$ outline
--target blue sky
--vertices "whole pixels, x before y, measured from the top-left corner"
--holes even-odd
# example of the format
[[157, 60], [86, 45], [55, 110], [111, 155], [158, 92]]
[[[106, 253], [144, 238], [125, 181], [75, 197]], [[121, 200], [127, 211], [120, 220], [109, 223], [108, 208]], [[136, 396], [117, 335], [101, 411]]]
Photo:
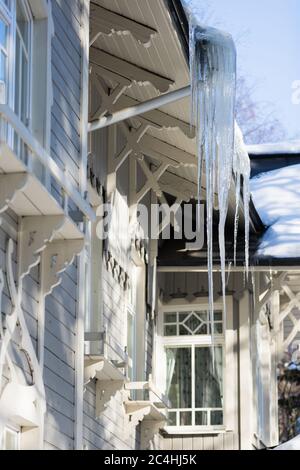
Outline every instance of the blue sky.
[[292, 83], [296, 80], [300, 81], [300, 0], [198, 0], [208, 7], [208, 12], [212, 15], [209, 19], [209, 24], [225, 30], [231, 33], [236, 42], [238, 57], [238, 69], [248, 80], [249, 84], [255, 84], [254, 99], [260, 101], [265, 101], [273, 105], [276, 115], [283, 125], [289, 139], [300, 137], [300, 105], [292, 104]]

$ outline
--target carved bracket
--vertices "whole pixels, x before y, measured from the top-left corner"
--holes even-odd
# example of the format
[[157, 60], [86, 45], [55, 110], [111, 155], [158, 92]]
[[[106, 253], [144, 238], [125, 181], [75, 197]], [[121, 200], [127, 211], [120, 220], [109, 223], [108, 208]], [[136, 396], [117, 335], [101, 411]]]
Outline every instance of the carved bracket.
[[60, 284], [61, 280], [61, 275], [65, 270], [73, 261], [75, 256], [79, 254], [83, 250], [84, 244], [84, 239], [78, 240], [56, 240], [48, 244], [45, 249], [42, 256], [42, 274], [43, 292], [45, 296], [51, 294], [54, 288]]
[[146, 47], [150, 46], [152, 37], [158, 34], [156, 30], [145, 25], [137, 22], [131, 19], [113, 12], [93, 3], [91, 5], [91, 39], [90, 43], [93, 44], [98, 38], [102, 34], [110, 36], [114, 34], [121, 35], [126, 35], [130, 34], [140, 43]]
[[144, 450], [153, 449], [154, 445], [153, 441], [155, 436], [159, 433], [160, 429], [163, 429], [166, 423], [166, 419], [159, 421], [145, 419], [145, 420], [142, 421], [141, 426], [141, 448]]
[[110, 401], [116, 394], [119, 391], [123, 389], [125, 379], [123, 380], [97, 380], [96, 387], [96, 415], [98, 418], [108, 405]]
[[0, 175], [0, 213], [1, 213], [7, 210], [9, 206], [14, 200], [19, 191], [23, 191], [28, 183], [29, 178], [27, 174], [23, 173], [14, 173], [10, 174]]
[[[6, 265], [7, 281], [12, 307], [12, 312], [5, 317], [5, 328], [3, 327], [1, 318], [1, 325], [0, 332], [1, 336], [0, 351], [0, 406], [4, 419], [17, 419], [18, 424], [22, 426], [35, 426], [39, 427], [39, 446], [41, 442], [43, 419], [46, 409], [45, 392], [43, 380], [43, 374], [35, 352], [25, 318], [23, 313], [21, 304], [22, 298], [22, 282], [16, 287], [13, 274], [12, 257], [14, 247], [11, 238], [7, 246]], [[19, 353], [24, 353], [27, 360], [32, 379], [32, 383], [29, 386], [19, 382], [19, 375], [10, 355], [9, 345], [13, 339], [17, 326], [20, 330], [18, 349]], [[3, 385], [3, 372], [5, 366], [8, 366], [9, 374], [9, 381]], [[3, 291], [3, 274], [0, 274], [0, 299]], [[0, 434], [3, 429], [0, 428]]]
[[23, 217], [22, 219], [20, 231], [20, 257], [19, 276], [21, 280], [31, 269], [39, 263], [42, 251], [46, 248], [47, 243], [51, 242], [56, 233], [62, 228], [65, 222], [65, 216], [33, 216]]

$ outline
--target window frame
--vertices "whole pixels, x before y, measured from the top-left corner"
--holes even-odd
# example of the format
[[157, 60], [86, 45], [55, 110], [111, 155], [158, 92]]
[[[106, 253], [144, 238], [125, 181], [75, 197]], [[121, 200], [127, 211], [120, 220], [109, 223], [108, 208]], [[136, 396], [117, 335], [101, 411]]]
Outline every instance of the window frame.
[[6, 433], [8, 432], [16, 436], [16, 449], [11, 449], [14, 450], [21, 450], [21, 428], [18, 426], [9, 423], [4, 426], [3, 435], [3, 441], [1, 444], [2, 451], [3, 450], [11, 450], [6, 448]]
[[[205, 347], [212, 346], [212, 339], [211, 335], [192, 335], [170, 336], [164, 336], [164, 313], [174, 312], [209, 311], [209, 305], [208, 298], [197, 298], [192, 302], [188, 302], [183, 299], [175, 299], [166, 304], [160, 304], [157, 326], [155, 361], [157, 381], [161, 389], [165, 391], [166, 377], [166, 347]], [[223, 333], [214, 335], [213, 340], [215, 345], [221, 345], [223, 349], [223, 392], [222, 396], [223, 404], [222, 408], [223, 412], [223, 425], [175, 425], [177, 426], [166, 425], [165, 431], [170, 434], [217, 434], [225, 432], [231, 429], [227, 413], [229, 399], [226, 388], [227, 375], [231, 367], [228, 367], [229, 361], [233, 362], [233, 358], [232, 351], [228, 351], [227, 338], [227, 332], [228, 324], [232, 329], [232, 296], [226, 296], [226, 320], [224, 317], [222, 301], [216, 302], [214, 306], [216, 311], [222, 311], [223, 317]], [[227, 322], [225, 326], [224, 320]], [[162, 354], [164, 358], [162, 362]]]

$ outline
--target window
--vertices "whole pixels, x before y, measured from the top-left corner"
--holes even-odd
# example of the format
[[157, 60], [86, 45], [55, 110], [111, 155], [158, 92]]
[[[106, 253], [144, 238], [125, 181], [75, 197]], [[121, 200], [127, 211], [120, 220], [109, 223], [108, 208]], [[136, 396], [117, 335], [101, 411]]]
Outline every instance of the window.
[[31, 50], [32, 42], [31, 38], [32, 30], [32, 21], [30, 9], [25, 0], [17, 0], [16, 5], [16, 36], [15, 59], [15, 105], [14, 103], [15, 112], [20, 118], [23, 123], [27, 126], [29, 125], [30, 113], [30, 78], [31, 56]]
[[3, 450], [19, 450], [20, 448], [20, 431], [17, 429], [10, 427], [5, 427], [3, 435]]
[[[52, 30], [49, 16], [50, 2], [38, 2], [30, 0], [0, 0], [0, 102], [8, 104], [12, 108], [24, 125], [28, 127], [39, 143], [49, 150], [50, 144], [50, 128], [51, 88], [52, 84], [51, 75], [51, 38]], [[23, 148], [18, 137], [8, 127], [7, 138], [9, 143], [22, 159], [26, 159], [26, 153]]]
[[6, 1], [4, 6], [1, 0], [0, 1], [0, 100], [1, 104], [7, 103], [8, 99], [8, 92], [9, 70], [9, 61], [8, 61], [10, 46], [10, 36], [11, 24], [12, 20], [11, 16], [5, 7], [9, 6]]
[[165, 371], [164, 375], [165, 389], [171, 405], [168, 416], [168, 426], [177, 427], [197, 427], [201, 430], [208, 429], [222, 429], [224, 425], [224, 385], [224, 332], [222, 314], [222, 310], [215, 311], [213, 326], [213, 339], [211, 333], [212, 329], [208, 310], [200, 307], [190, 311], [185, 307], [162, 312], [162, 345], [165, 358]]

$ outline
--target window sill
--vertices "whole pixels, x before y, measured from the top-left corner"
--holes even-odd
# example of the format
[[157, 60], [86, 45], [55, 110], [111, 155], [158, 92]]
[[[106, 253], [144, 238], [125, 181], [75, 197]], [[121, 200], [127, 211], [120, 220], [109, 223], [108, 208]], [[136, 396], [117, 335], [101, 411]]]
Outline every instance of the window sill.
[[180, 427], [170, 426], [166, 426], [163, 430], [166, 434], [171, 435], [214, 435], [223, 434], [227, 432], [232, 432], [227, 430], [223, 427], [217, 428], [204, 428], [202, 429], [198, 427], [200, 426], [186, 426]]

